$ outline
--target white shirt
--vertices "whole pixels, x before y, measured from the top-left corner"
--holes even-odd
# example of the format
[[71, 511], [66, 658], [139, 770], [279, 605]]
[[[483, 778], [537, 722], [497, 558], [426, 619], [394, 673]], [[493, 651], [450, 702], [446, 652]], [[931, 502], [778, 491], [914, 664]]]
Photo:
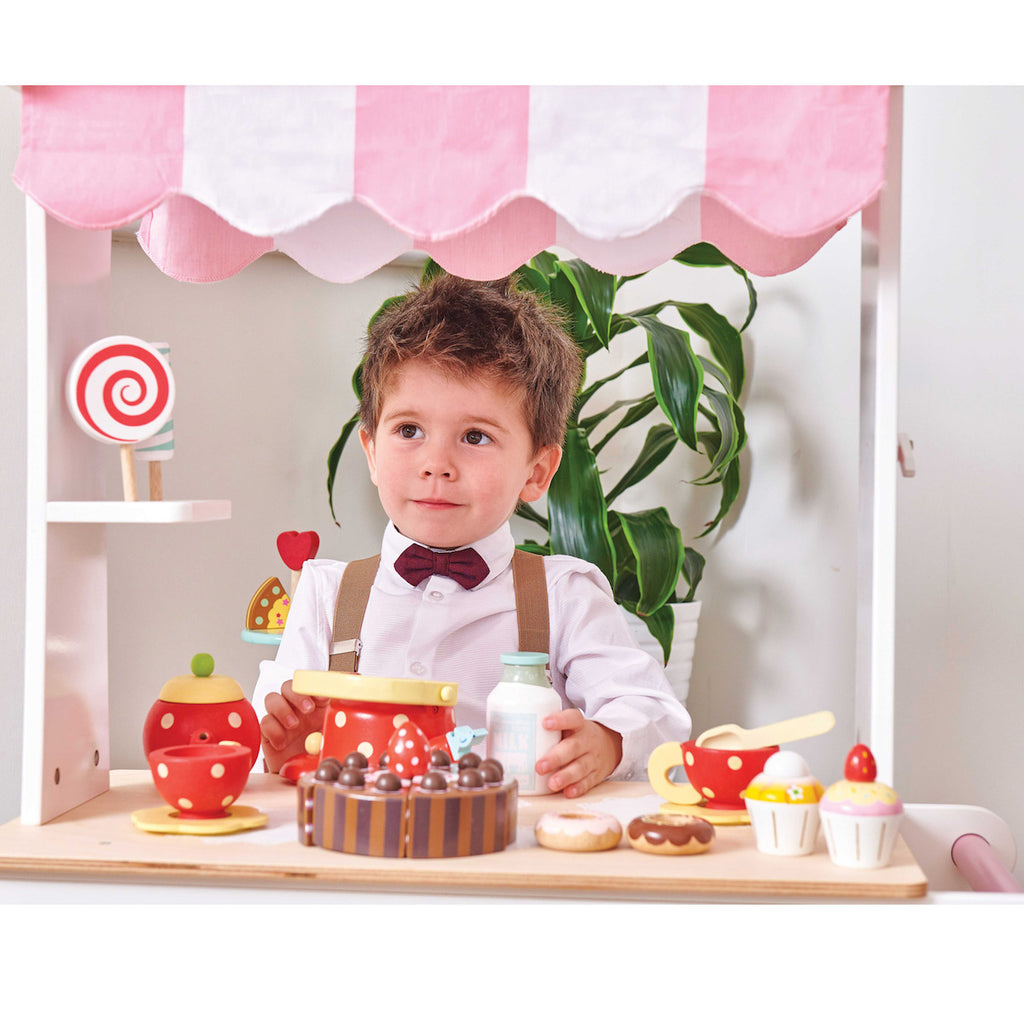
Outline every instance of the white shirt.
[[[472, 546], [487, 563], [491, 572], [479, 586], [467, 591], [449, 577], [432, 576], [413, 588], [394, 570], [394, 561], [410, 542], [389, 522], [383, 538], [380, 567], [370, 593], [361, 633], [360, 674], [457, 682], [456, 724], [484, 728], [487, 696], [503, 675], [500, 654], [519, 650], [511, 561], [515, 544], [508, 524]], [[687, 740], [691, 730], [690, 716], [673, 693], [661, 665], [638, 647], [601, 571], [589, 563], [571, 556], [553, 555], [544, 558], [549, 601], [551, 680], [563, 703], [622, 735], [622, 759], [612, 778], [644, 778], [649, 755], [660, 742]], [[275, 661], [262, 661], [252, 701], [258, 717], [263, 718], [265, 696], [292, 678], [296, 669], [327, 670], [336, 602], [345, 563], [317, 558], [304, 564]]]

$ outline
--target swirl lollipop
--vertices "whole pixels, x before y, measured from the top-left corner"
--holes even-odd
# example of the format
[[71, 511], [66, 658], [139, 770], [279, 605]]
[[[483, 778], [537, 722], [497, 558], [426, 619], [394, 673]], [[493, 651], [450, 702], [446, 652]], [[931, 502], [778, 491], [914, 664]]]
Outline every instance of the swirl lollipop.
[[136, 494], [132, 446], [155, 435], [171, 416], [175, 394], [174, 381], [169, 364], [152, 345], [130, 336], [113, 336], [98, 341], [87, 347], [74, 361], [66, 379], [66, 395], [69, 408], [78, 425], [89, 435], [103, 442], [120, 446], [125, 500], [135, 500]]

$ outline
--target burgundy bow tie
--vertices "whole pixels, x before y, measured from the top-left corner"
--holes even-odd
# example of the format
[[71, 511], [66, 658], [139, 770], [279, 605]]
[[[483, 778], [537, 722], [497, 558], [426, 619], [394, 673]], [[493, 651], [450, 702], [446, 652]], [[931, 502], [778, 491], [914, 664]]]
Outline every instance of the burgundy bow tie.
[[400, 554], [395, 563], [395, 570], [413, 587], [433, 575], [449, 576], [466, 589], [474, 588], [485, 579], [489, 571], [487, 563], [472, 547], [451, 551], [434, 551], [417, 544], [412, 544]]

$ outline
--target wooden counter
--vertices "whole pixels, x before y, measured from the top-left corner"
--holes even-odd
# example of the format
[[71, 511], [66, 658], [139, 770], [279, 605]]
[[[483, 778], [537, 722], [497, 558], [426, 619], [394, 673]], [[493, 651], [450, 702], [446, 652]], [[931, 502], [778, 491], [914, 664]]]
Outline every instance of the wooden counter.
[[599, 853], [568, 853], [543, 849], [533, 839], [533, 824], [543, 811], [570, 805], [577, 810], [603, 810], [626, 824], [633, 816], [658, 810], [663, 802], [646, 783], [607, 783], [575, 802], [562, 797], [520, 798], [517, 843], [501, 853], [448, 859], [415, 860], [360, 857], [302, 845], [298, 842], [296, 789], [274, 776], [253, 775], [239, 801], [270, 816], [266, 827], [224, 836], [167, 835], [142, 832], [130, 822], [131, 811], [162, 805], [147, 770], [111, 772], [111, 790], [43, 826], [23, 826], [17, 819], [0, 827], [0, 878], [158, 884], [187, 882], [199, 886], [223, 885], [332, 890], [366, 893], [467, 894], [481, 896], [584, 897], [594, 899], [673, 900], [733, 899], [908, 900], [926, 895], [927, 880], [901, 837], [890, 866], [877, 870], [840, 869], [831, 864], [821, 835], [815, 853], [802, 857], [775, 857], [757, 853], [750, 826], [718, 826], [715, 844], [708, 853], [696, 856], [655, 856], [636, 852], [623, 840], [617, 849]]

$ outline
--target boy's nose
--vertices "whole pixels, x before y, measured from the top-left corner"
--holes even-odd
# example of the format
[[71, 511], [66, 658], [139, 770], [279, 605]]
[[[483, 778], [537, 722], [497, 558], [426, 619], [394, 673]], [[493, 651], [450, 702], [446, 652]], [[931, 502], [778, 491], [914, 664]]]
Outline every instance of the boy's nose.
[[455, 465], [446, 447], [438, 445], [432, 447], [425, 452], [421, 470], [422, 476], [438, 476], [451, 479], [455, 476]]

